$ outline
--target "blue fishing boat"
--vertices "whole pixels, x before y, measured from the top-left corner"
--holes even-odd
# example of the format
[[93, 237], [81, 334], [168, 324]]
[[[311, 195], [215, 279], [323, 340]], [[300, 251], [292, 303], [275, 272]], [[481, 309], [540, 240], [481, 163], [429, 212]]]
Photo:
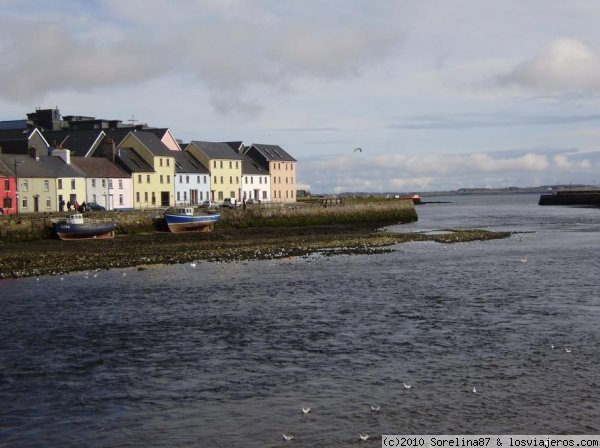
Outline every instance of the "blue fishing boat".
[[220, 220], [220, 214], [216, 213], [209, 213], [205, 211], [196, 209], [192, 207], [175, 207], [165, 211], [164, 216], [166, 222], [169, 229], [172, 233], [197, 232], [209, 232], [213, 230], [216, 222]]
[[62, 240], [100, 239], [114, 238], [116, 225], [111, 219], [100, 219], [84, 218], [82, 214], [74, 214], [64, 218], [56, 218], [53, 222], [53, 227], [58, 237]]

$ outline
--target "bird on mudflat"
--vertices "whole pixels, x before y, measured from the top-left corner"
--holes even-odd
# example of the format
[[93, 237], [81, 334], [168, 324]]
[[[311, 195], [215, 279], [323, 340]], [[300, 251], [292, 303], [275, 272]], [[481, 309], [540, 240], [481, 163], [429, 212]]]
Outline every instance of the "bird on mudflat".
[[476, 387], [473, 387], [472, 391], [473, 393], [477, 393]]
[[302, 407], [302, 411], [304, 415], [307, 415], [311, 410], [311, 408], [309, 407]]
[[412, 385], [405, 383], [403, 383], [404, 388], [407, 389], [409, 389], [413, 386]]
[[293, 440], [295, 436], [293, 435], [289, 435], [284, 433], [283, 435], [283, 439], [286, 441], [288, 441]]
[[567, 347], [565, 347], [565, 352], [567, 353], [571, 353], [571, 349], [570, 349]]
[[379, 412], [381, 409], [382, 408], [378, 405], [371, 405], [371, 410], [374, 412]]
[[359, 437], [361, 441], [367, 441], [369, 439], [369, 435], [367, 434], [365, 434], [359, 433]]
[[520, 261], [524, 263], [527, 263], [528, 261], [527, 257], [525, 257], [527, 256], [523, 257]]

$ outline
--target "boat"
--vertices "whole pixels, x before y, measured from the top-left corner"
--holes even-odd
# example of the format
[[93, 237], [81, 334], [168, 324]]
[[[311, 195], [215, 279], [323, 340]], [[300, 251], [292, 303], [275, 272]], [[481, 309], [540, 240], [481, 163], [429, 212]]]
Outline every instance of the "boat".
[[220, 220], [220, 214], [216, 213], [211, 213], [191, 207], [174, 207], [165, 211], [164, 216], [166, 222], [169, 229], [172, 233], [197, 232], [209, 232], [213, 230], [216, 222]]
[[53, 221], [53, 227], [58, 237], [62, 240], [102, 239], [114, 238], [116, 225], [111, 219], [100, 219], [84, 218], [82, 214], [73, 214], [64, 218], [55, 218]]
[[404, 196], [399, 199], [412, 200], [414, 204], [420, 204], [421, 202], [421, 198], [418, 194], [414, 194], [416, 195]]

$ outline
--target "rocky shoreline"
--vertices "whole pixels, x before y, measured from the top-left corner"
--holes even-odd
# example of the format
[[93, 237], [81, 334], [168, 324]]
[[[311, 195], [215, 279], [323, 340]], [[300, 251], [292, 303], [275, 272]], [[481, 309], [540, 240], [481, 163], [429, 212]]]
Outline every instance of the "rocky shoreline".
[[322, 252], [329, 255], [343, 253], [374, 253], [393, 250], [390, 246], [409, 241], [436, 241], [442, 243], [450, 243], [503, 238], [510, 236], [510, 232], [492, 232], [480, 230], [451, 230], [437, 234], [383, 232], [374, 223], [366, 225], [353, 224], [275, 228], [240, 228], [222, 227], [209, 234], [173, 234], [166, 232], [155, 232], [132, 235], [123, 235], [111, 240], [64, 241], [56, 240], [44, 240], [4, 244], [0, 249], [0, 279], [47, 275], [56, 275], [78, 271], [99, 270], [134, 267], [141, 269], [148, 265], [183, 263], [201, 260], [217, 262], [225, 262], [306, 256], [313, 253]]

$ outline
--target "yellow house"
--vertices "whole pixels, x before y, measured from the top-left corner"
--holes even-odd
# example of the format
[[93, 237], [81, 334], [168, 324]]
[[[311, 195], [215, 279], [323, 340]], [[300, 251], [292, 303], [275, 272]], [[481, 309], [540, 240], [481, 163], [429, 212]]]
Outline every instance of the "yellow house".
[[136, 131], [130, 133], [119, 143], [116, 158], [119, 165], [132, 175], [133, 187], [133, 205], [136, 209], [160, 207], [167, 207], [175, 204], [175, 152], [169, 149], [157, 136], [150, 132]]
[[85, 175], [76, 167], [70, 164], [70, 160], [55, 156], [40, 156], [34, 150], [31, 155], [14, 155], [4, 157], [14, 168], [17, 180], [18, 188], [17, 212], [22, 213], [55, 212], [60, 210], [60, 201], [64, 199], [64, 205], [68, 202], [74, 205], [79, 204], [86, 200]]
[[278, 145], [254, 144], [244, 150], [243, 152], [255, 161], [268, 169], [270, 175], [271, 201], [276, 202], [296, 202], [296, 184], [297, 180], [296, 171], [296, 167], [297, 161], [289, 154]]
[[192, 141], [186, 148], [191, 154], [209, 169], [211, 178], [210, 190], [211, 194], [211, 200], [218, 202], [223, 202], [225, 198], [234, 198], [241, 202], [242, 196], [242, 157], [233, 147], [226, 143], [196, 141]]

